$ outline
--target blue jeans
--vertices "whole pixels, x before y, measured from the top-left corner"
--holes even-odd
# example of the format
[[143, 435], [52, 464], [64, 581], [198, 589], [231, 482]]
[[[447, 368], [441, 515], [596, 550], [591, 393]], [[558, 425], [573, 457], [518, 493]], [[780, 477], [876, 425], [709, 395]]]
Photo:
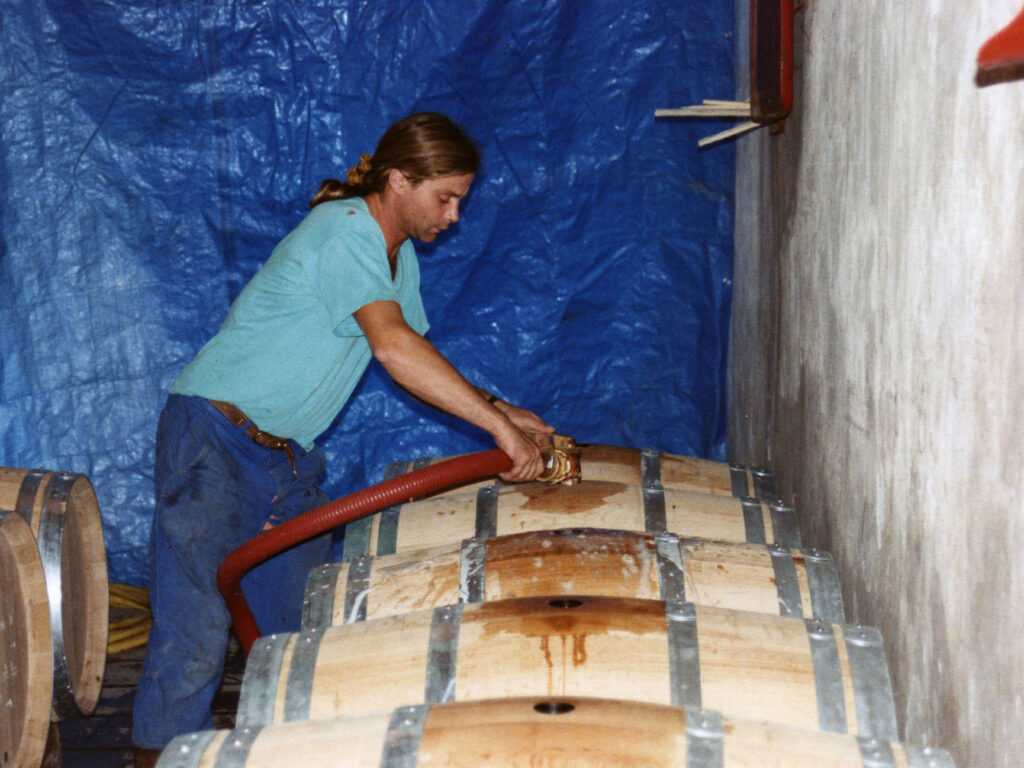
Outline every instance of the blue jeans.
[[[317, 484], [327, 461], [318, 446], [307, 452], [293, 442], [297, 479], [284, 452], [259, 446], [202, 398], [170, 395], [159, 422], [155, 465], [156, 511], [151, 532], [150, 591], [153, 626], [134, 704], [133, 743], [142, 748], [161, 749], [178, 734], [213, 728], [209, 706], [222, 678], [230, 618], [215, 582], [217, 567], [231, 551], [260, 533], [269, 521], [272, 526], [330, 501]], [[325, 535], [284, 552], [249, 572], [241, 581], [262, 633], [299, 630], [305, 580], [311, 568], [327, 559], [331, 536]]]

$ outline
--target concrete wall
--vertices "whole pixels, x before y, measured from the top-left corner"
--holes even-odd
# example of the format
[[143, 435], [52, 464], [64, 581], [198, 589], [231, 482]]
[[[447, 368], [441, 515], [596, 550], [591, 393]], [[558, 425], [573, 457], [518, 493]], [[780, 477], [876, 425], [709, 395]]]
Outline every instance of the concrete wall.
[[[884, 637], [905, 740], [949, 748], [961, 768], [1020, 765], [1024, 759], [1024, 172], [1024, 80], [980, 89], [973, 82], [978, 47], [1020, 11], [1020, 0], [989, 0], [983, 3], [869, 1], [812, 3], [797, 14], [796, 106], [783, 136], [762, 130], [739, 141], [734, 308], [730, 365], [730, 456], [775, 467], [783, 493], [800, 510], [806, 542], [834, 552], [851, 621], [878, 626]], [[737, 0], [738, 20], [748, 13], [745, 0]]]

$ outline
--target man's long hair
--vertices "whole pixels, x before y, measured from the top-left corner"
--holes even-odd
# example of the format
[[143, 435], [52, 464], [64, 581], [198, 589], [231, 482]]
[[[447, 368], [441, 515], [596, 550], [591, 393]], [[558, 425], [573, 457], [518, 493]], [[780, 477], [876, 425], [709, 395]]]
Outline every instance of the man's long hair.
[[472, 140], [447, 116], [434, 112], [423, 112], [410, 115], [390, 126], [381, 137], [372, 156], [363, 154], [359, 163], [348, 171], [347, 180], [325, 179], [314, 197], [309, 203], [310, 207], [326, 201], [380, 193], [385, 189], [390, 169], [398, 169], [415, 185], [426, 179], [471, 173], [476, 173], [480, 165], [480, 154]]

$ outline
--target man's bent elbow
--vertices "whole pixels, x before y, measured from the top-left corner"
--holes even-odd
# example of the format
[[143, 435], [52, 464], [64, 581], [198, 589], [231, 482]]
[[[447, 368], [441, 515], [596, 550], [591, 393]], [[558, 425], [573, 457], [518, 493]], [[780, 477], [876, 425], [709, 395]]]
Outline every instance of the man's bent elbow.
[[408, 377], [413, 361], [417, 359], [415, 347], [416, 341], [420, 338], [413, 333], [414, 338], [404, 334], [389, 334], [371, 342], [371, 350], [374, 357], [384, 368], [392, 378], [400, 384], [405, 385], [404, 379]]
[[391, 372], [393, 368], [397, 366], [403, 357], [400, 344], [392, 340], [380, 340], [375, 343], [371, 343], [371, 350], [374, 357], [387, 371]]

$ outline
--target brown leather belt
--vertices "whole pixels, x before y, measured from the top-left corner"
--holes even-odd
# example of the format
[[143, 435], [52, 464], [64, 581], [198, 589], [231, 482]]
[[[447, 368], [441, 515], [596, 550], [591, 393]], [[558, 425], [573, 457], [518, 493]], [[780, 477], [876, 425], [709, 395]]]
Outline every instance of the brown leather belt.
[[249, 425], [244, 431], [247, 436], [260, 446], [284, 452], [288, 459], [294, 476], [298, 478], [293, 451], [286, 439], [264, 432], [257, 427], [254, 422], [232, 403], [208, 399], [208, 402], [235, 426], [241, 428], [247, 424]]

